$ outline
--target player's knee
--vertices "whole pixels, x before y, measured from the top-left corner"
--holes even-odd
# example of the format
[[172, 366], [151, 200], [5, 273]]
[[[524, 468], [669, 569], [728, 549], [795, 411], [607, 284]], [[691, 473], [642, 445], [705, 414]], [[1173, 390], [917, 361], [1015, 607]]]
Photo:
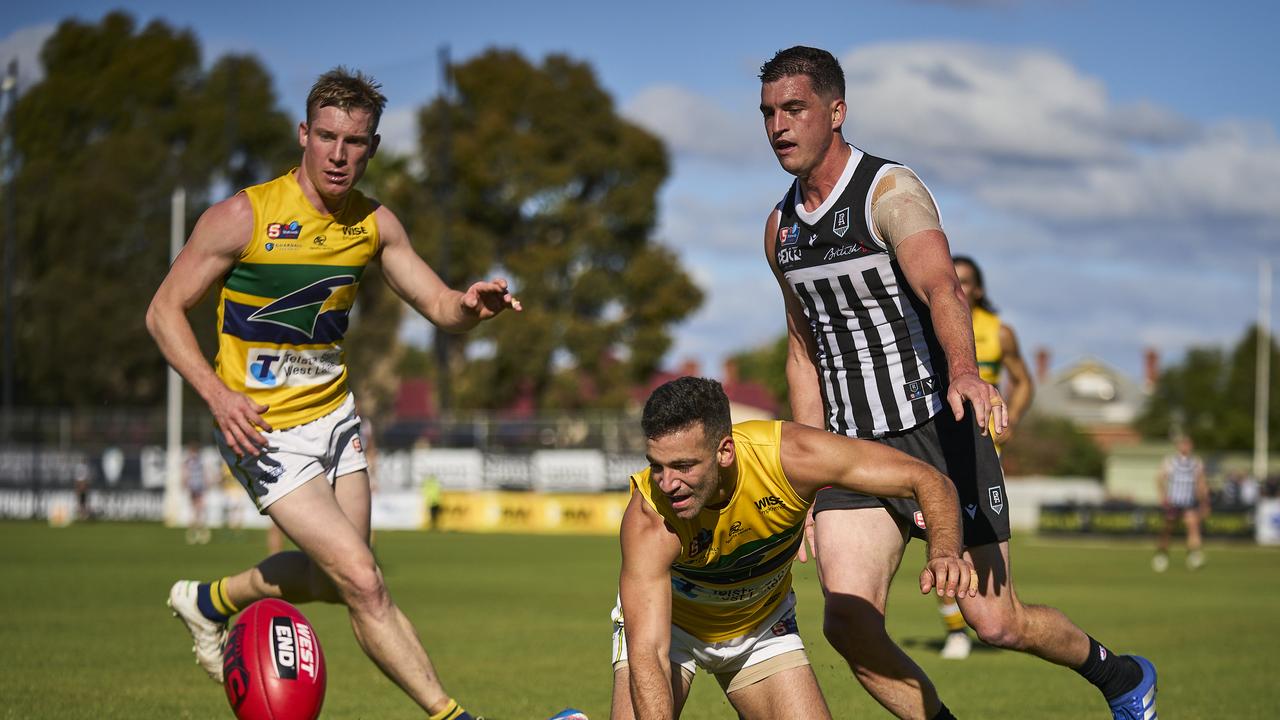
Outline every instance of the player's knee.
[[858, 658], [866, 657], [874, 654], [877, 648], [891, 641], [885, 629], [884, 616], [873, 608], [870, 604], [858, 598], [851, 598], [847, 601], [829, 601], [824, 612], [823, 632], [828, 642], [852, 664], [856, 665]]
[[991, 646], [1005, 649], [1018, 650], [1023, 649], [1024, 641], [1024, 635], [1015, 614], [991, 613], [972, 618], [966, 617], [967, 621], [982, 642]]
[[363, 612], [377, 612], [389, 605], [389, 596], [381, 573], [375, 564], [361, 564], [343, 570], [335, 580], [342, 602], [354, 611]]

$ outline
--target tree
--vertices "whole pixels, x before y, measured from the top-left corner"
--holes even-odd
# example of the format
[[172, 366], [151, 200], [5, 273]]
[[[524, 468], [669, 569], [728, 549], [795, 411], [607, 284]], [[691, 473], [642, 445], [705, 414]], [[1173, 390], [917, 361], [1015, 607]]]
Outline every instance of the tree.
[[526, 393], [541, 407], [620, 407], [626, 400], [626, 389], [651, 375], [671, 344], [668, 327], [698, 308], [703, 297], [670, 250], [653, 242], [657, 192], [669, 169], [661, 141], [617, 115], [611, 98], [601, 89], [588, 65], [554, 54], [537, 67], [514, 52], [493, 50], [450, 69], [457, 88], [456, 98], [440, 98], [423, 109], [419, 117], [427, 193], [408, 206], [407, 219], [419, 250], [451, 286], [460, 287], [496, 271], [508, 276], [526, 308], [522, 316], [501, 318], [451, 343], [450, 376], [461, 406], [500, 407]]
[[[208, 203], [209, 188], [216, 184], [239, 186], [259, 181], [285, 168], [296, 155], [288, 118], [277, 109], [269, 75], [255, 59], [228, 55], [203, 72], [198, 44], [192, 34], [155, 20], [139, 30], [130, 16], [115, 11], [96, 23], [65, 20], [41, 49], [45, 78], [23, 94], [12, 111], [20, 165], [16, 177], [16, 283], [17, 402], [31, 405], [152, 404], [163, 396], [165, 364], [142, 324], [145, 308], [169, 265], [170, 194], [178, 186], [189, 189], [187, 228]], [[214, 325], [210, 302], [192, 318], [203, 347], [212, 355]]]
[[[1084, 433], [1070, 420], [1041, 415], [1033, 412], [1020, 422], [1011, 441], [1003, 448], [1001, 463], [1005, 473], [1011, 476], [1032, 474], [1053, 476], [1102, 477], [1106, 456], [1090, 436]], [[945, 406], [942, 412], [951, 412]]]
[[[1169, 367], [1160, 374], [1153, 394], [1135, 425], [1146, 437], [1164, 439], [1179, 431], [1188, 433], [1201, 450], [1241, 450], [1253, 447], [1254, 408], [1256, 388], [1255, 377], [1258, 337], [1257, 327], [1251, 327], [1227, 356], [1221, 348], [1205, 347], [1191, 348], [1182, 363]], [[1268, 400], [1269, 427], [1280, 427], [1280, 394], [1273, 379]], [[1270, 350], [1273, 373], [1280, 368], [1277, 347], [1272, 340]], [[1270, 449], [1280, 449], [1280, 434], [1273, 433], [1269, 441]]]
[[735, 354], [730, 358], [736, 363], [739, 377], [743, 379], [758, 382], [768, 389], [780, 408], [789, 409], [790, 405], [788, 385], [786, 377], [785, 365], [789, 346], [788, 335], [784, 334], [777, 339], [767, 344]]

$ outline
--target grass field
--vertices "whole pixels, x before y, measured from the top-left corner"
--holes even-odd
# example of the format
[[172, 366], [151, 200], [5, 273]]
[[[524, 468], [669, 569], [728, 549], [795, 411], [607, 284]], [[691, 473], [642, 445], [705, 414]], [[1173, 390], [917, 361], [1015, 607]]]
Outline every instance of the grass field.
[[[181, 531], [140, 524], [85, 524], [54, 530], [40, 523], [0, 523], [0, 718], [32, 718], [230, 718], [224, 695], [194, 664], [185, 631], [163, 606], [168, 587], [177, 578], [214, 578], [258, 560], [264, 546], [262, 532], [218, 533], [210, 546], [186, 546]], [[568, 705], [583, 709], [595, 720], [607, 718], [610, 688], [608, 613], [616, 593], [617, 546], [614, 538], [469, 535], [381, 532], [376, 545], [394, 598], [416, 623], [448, 689], [468, 707], [498, 720], [539, 720]], [[1139, 544], [1093, 545], [1026, 538], [1014, 542], [1014, 571], [1023, 600], [1055, 605], [1118, 652], [1140, 651], [1156, 661], [1160, 672], [1160, 714], [1167, 719], [1272, 717], [1280, 700], [1277, 666], [1280, 637], [1280, 551], [1240, 546], [1209, 546], [1209, 564], [1194, 575], [1182, 569], [1178, 552], [1170, 571], [1160, 576], [1149, 571], [1149, 548]], [[934, 602], [911, 587], [920, 567], [922, 544], [913, 542], [890, 603], [889, 630], [928, 672], [957, 716], [973, 718], [1107, 718], [1097, 693], [1074, 673], [1010, 652], [978, 648], [967, 662], [941, 661], [935, 651], [940, 627]], [[422, 716], [358, 650], [341, 607], [311, 605], [303, 608], [316, 627], [329, 663], [329, 685], [323, 718], [416, 718]], [[802, 566], [797, 576], [800, 622], [821, 684], [837, 718], [885, 717], [821, 637], [821, 596], [811, 567]], [[714, 680], [699, 675], [684, 718], [734, 718]]]

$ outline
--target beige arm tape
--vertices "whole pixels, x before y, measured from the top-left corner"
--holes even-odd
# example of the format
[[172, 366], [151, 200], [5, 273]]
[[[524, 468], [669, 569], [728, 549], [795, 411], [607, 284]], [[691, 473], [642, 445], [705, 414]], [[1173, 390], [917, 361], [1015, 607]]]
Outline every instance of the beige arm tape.
[[875, 231], [894, 249], [907, 237], [924, 230], [941, 230], [940, 214], [929, 191], [912, 171], [903, 166], [889, 169], [877, 184], [872, 196], [871, 213]]

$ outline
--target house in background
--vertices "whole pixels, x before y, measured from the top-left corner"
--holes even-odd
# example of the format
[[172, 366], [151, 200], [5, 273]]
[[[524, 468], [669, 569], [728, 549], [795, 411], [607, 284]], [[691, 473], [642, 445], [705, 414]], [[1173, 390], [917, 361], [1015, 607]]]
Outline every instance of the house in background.
[[1082, 359], [1051, 375], [1048, 370], [1050, 358], [1048, 349], [1039, 348], [1035, 357], [1036, 389], [1032, 409], [1036, 413], [1070, 420], [1095, 441], [1102, 450], [1109, 451], [1114, 447], [1135, 445], [1141, 442], [1141, 437], [1132, 426], [1148, 399], [1158, 376], [1158, 356], [1152, 348], [1144, 352], [1144, 376], [1141, 381], [1136, 381], [1108, 364], [1093, 358]]

